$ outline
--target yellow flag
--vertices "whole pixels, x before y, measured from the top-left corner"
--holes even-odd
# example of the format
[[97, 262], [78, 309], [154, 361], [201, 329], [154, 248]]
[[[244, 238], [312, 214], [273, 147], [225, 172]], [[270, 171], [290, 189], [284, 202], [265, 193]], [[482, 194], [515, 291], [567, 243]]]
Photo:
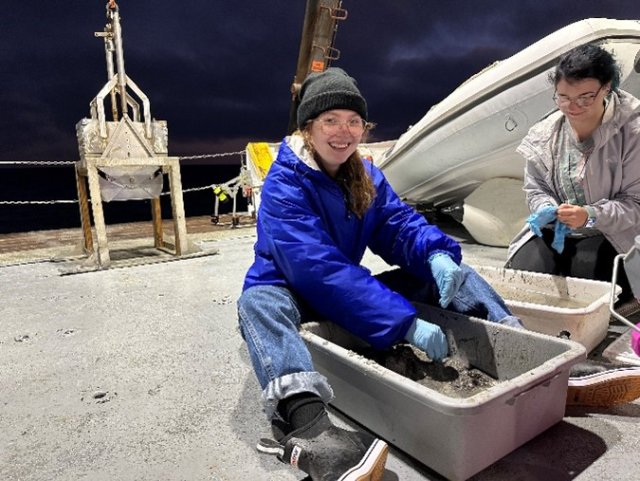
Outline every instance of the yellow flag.
[[273, 161], [273, 155], [268, 143], [264, 142], [250, 142], [247, 146], [250, 156], [249, 154], [250, 159], [259, 175], [261, 180], [264, 180]]

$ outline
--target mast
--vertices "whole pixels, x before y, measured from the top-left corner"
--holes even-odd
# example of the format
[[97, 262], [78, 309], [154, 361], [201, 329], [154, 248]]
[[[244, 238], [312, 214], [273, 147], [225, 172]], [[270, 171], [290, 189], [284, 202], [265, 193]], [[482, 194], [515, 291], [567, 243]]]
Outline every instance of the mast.
[[334, 47], [338, 21], [347, 19], [348, 12], [342, 8], [342, 0], [307, 0], [301, 40], [295, 77], [291, 86], [292, 101], [289, 119], [288, 133], [291, 133], [297, 129], [297, 110], [299, 103], [298, 95], [302, 83], [310, 72], [322, 72], [330, 65], [331, 61], [339, 59], [340, 51]]

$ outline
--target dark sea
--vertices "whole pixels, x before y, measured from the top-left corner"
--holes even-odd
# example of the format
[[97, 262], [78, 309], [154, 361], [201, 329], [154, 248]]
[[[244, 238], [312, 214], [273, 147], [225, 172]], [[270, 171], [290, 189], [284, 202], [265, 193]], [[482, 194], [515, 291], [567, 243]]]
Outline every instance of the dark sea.
[[[78, 196], [75, 179], [74, 166], [72, 164], [59, 166], [0, 166], [0, 234], [64, 228], [80, 227], [80, 217], [78, 204], [31, 204], [25, 205], [5, 204], [6, 201], [32, 201], [77, 200]], [[236, 177], [240, 171], [240, 165], [183, 164], [181, 168], [181, 174], [183, 190], [223, 183]], [[146, 200], [103, 202], [106, 225], [110, 224], [151, 220], [150, 201]], [[210, 215], [214, 212], [214, 196], [211, 188], [183, 193], [186, 217]], [[164, 194], [161, 198], [163, 219], [171, 218], [170, 196]], [[237, 198], [237, 212], [247, 212], [247, 202], [240, 192]], [[232, 209], [232, 202], [219, 204], [219, 214], [229, 213]], [[168, 180], [165, 174], [163, 192], [168, 191]]]

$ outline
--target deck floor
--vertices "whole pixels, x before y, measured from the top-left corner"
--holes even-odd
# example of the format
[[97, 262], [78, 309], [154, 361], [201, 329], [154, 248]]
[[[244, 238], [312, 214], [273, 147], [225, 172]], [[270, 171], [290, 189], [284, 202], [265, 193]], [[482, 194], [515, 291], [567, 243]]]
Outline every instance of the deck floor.
[[[81, 227], [73, 228], [14, 233], [0, 234], [0, 256], [19, 252], [61, 247], [79, 246], [82, 241], [82, 232]], [[153, 238], [153, 227], [151, 221], [115, 224], [107, 225], [107, 237], [109, 242], [116, 242], [124, 240]], [[231, 229], [231, 215], [221, 215], [218, 224], [212, 223], [210, 216], [186, 217], [186, 228], [190, 236], [201, 238], [219, 233], [225, 233]], [[252, 227], [256, 222], [251, 216], [244, 214], [239, 216], [238, 228]], [[171, 220], [163, 220], [163, 228], [165, 232], [171, 233], [173, 225]]]
[[[19, 250], [0, 254], [0, 304], [3, 312], [0, 333], [0, 479], [10, 481], [122, 480], [127, 481], [296, 481], [306, 476], [255, 450], [256, 440], [270, 431], [258, 404], [260, 392], [237, 324], [236, 303], [245, 273], [252, 260], [256, 229], [249, 225], [236, 228], [210, 225], [209, 217], [189, 220], [187, 229], [191, 238], [203, 249], [216, 249], [216, 255], [119, 269], [110, 269], [65, 276], [60, 274], [79, 261], [64, 254], [80, 241], [80, 229], [63, 232], [43, 232], [0, 237]], [[472, 481], [637, 480], [640, 469], [640, 437], [639, 432], [640, 402], [609, 409], [571, 408], [559, 423], [473, 477]], [[393, 447], [383, 481], [440, 481], [444, 478]], [[506, 250], [476, 245], [457, 231], [467, 261], [500, 266]], [[140, 225], [112, 226], [113, 244], [135, 241], [149, 244], [149, 237], [140, 236]], [[364, 262], [374, 273], [386, 267], [380, 259], [368, 253]], [[354, 423], [336, 411], [331, 412], [337, 423], [354, 427]]]

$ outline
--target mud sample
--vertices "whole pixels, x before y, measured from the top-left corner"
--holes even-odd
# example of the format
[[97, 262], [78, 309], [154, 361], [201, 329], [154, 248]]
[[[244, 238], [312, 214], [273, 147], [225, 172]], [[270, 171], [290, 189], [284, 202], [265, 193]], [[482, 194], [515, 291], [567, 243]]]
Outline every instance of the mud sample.
[[424, 386], [439, 392], [444, 395], [455, 398], [464, 398], [469, 397], [496, 385], [499, 381], [480, 370], [470, 366], [464, 359], [456, 356], [445, 358], [442, 362], [430, 360], [425, 353], [408, 344], [398, 344], [389, 349], [381, 351], [370, 349], [357, 352], [363, 356], [374, 361], [390, 370]]

